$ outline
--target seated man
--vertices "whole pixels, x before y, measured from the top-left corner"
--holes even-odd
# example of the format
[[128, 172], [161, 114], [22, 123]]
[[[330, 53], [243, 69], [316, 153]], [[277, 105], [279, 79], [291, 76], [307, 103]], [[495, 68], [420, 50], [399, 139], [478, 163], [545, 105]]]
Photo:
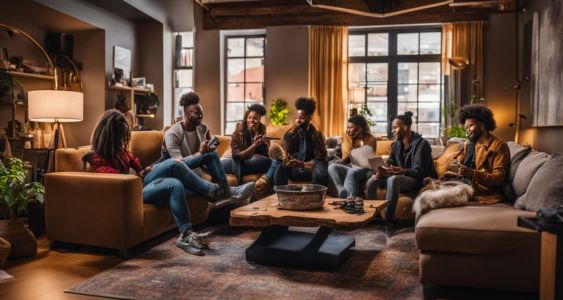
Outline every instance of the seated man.
[[203, 111], [199, 101], [199, 95], [193, 91], [185, 94], [181, 97], [180, 104], [184, 109], [184, 120], [176, 123], [168, 129], [165, 133], [162, 149], [162, 159], [172, 158], [183, 161], [190, 169], [204, 167], [211, 176], [213, 180], [221, 186], [221, 194], [212, 198], [229, 198], [233, 197], [239, 200], [246, 200], [254, 195], [254, 181], [234, 188], [229, 187], [227, 183], [227, 178], [219, 157], [215, 151], [208, 146], [211, 136], [207, 126], [202, 123], [203, 115]]
[[460, 109], [459, 116], [460, 123], [464, 125], [469, 141], [465, 144], [464, 149], [458, 157], [458, 173], [447, 171], [443, 177], [463, 176], [465, 182], [472, 185], [474, 189], [474, 196], [476, 200], [483, 204], [492, 204], [500, 202], [504, 199], [502, 192], [502, 187], [505, 182], [510, 165], [510, 154], [508, 145], [503, 141], [491, 133], [496, 127], [496, 123], [493, 117], [492, 111], [484, 105], [467, 105]]
[[389, 202], [385, 213], [385, 218], [388, 222], [393, 220], [400, 192], [418, 190], [422, 187], [423, 179], [426, 177], [436, 178], [437, 176], [431, 156], [431, 148], [429, 142], [419, 134], [411, 130], [413, 112], [408, 111], [401, 115], [397, 116], [393, 119], [392, 126], [392, 131], [393, 135], [396, 140], [391, 147], [391, 152], [386, 163], [387, 167], [379, 167], [377, 173], [372, 176], [366, 185], [366, 193], [368, 199], [376, 199], [376, 191], [378, 187], [386, 187], [386, 200]]
[[361, 187], [367, 178], [372, 175], [373, 170], [350, 165], [351, 160], [350, 158], [352, 150], [358, 148], [365, 146], [370, 146], [375, 154], [377, 147], [377, 142], [375, 137], [371, 134], [369, 126], [365, 118], [360, 115], [353, 115], [348, 120], [346, 135], [343, 140], [342, 145], [342, 161], [329, 165], [328, 172], [335, 185], [340, 198], [346, 198], [349, 196], [361, 196]]
[[327, 151], [324, 137], [310, 122], [316, 107], [316, 101], [311, 98], [301, 97], [296, 100], [295, 105], [297, 109], [297, 113], [295, 119], [295, 125], [285, 133], [282, 143], [285, 151], [284, 164], [277, 169], [275, 176], [275, 185], [284, 185], [288, 183], [288, 179], [303, 181], [311, 180], [312, 178], [313, 183], [328, 186], [328, 174]]

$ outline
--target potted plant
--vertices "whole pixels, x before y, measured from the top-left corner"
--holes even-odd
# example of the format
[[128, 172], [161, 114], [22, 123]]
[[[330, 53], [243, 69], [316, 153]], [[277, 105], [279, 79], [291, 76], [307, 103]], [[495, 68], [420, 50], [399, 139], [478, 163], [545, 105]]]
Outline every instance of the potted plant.
[[37, 249], [37, 242], [33, 233], [26, 228], [22, 221], [16, 218], [26, 212], [28, 204], [36, 201], [43, 202], [44, 188], [41, 184], [36, 182], [26, 183], [26, 171], [30, 169], [30, 165], [17, 158], [6, 158], [3, 162], [0, 160], [0, 236], [10, 242], [12, 246], [9, 257], [21, 257], [35, 254]]
[[373, 115], [371, 111], [367, 105], [365, 104], [363, 104], [360, 108], [358, 112], [358, 114], [364, 117], [370, 128], [371, 128], [376, 125], [376, 123], [373, 119]]
[[277, 98], [272, 101], [271, 107], [268, 113], [268, 118], [270, 121], [272, 125], [277, 126], [287, 125], [288, 124], [288, 120], [287, 116], [289, 112], [289, 110], [287, 102], [281, 99]]
[[134, 101], [135, 99], [135, 104], [137, 107], [137, 114], [156, 114], [156, 111], [159, 105], [159, 100], [157, 95], [153, 92], [149, 92], [146, 94], [135, 94]]

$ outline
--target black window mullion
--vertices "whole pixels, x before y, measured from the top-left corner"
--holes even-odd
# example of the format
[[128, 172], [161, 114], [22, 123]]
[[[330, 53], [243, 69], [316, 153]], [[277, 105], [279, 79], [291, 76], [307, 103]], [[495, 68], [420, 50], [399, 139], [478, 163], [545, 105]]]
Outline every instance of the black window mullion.
[[397, 34], [394, 32], [389, 34], [389, 54], [391, 58], [388, 64], [388, 102], [388, 106], [387, 116], [388, 114], [387, 133], [390, 138], [391, 136], [391, 117], [397, 115], [398, 107], [398, 63], [396, 58], [397, 50]]

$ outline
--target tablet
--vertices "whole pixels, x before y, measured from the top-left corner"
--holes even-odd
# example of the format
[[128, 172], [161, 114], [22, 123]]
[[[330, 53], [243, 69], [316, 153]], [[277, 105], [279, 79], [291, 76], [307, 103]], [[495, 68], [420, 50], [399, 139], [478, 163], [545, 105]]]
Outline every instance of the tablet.
[[368, 159], [369, 163], [371, 166], [373, 171], [376, 172], [377, 172], [379, 167], [385, 165], [385, 163], [381, 157], [376, 157]]

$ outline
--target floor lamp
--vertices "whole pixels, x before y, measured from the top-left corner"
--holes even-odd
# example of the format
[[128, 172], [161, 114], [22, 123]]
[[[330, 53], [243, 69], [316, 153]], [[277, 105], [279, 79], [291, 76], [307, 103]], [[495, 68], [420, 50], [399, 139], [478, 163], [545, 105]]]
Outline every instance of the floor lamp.
[[[59, 147], [59, 138], [62, 138], [62, 145], [66, 148], [66, 141], [62, 124], [60, 123], [75, 122], [79, 122], [83, 120], [83, 92], [60, 90], [36, 90], [28, 92], [28, 115], [30, 121], [41, 122], [55, 123], [55, 131], [49, 143], [49, 152], [54, 151]], [[48, 154], [47, 170], [50, 170], [50, 153]], [[53, 154], [53, 166], [55, 161]]]

